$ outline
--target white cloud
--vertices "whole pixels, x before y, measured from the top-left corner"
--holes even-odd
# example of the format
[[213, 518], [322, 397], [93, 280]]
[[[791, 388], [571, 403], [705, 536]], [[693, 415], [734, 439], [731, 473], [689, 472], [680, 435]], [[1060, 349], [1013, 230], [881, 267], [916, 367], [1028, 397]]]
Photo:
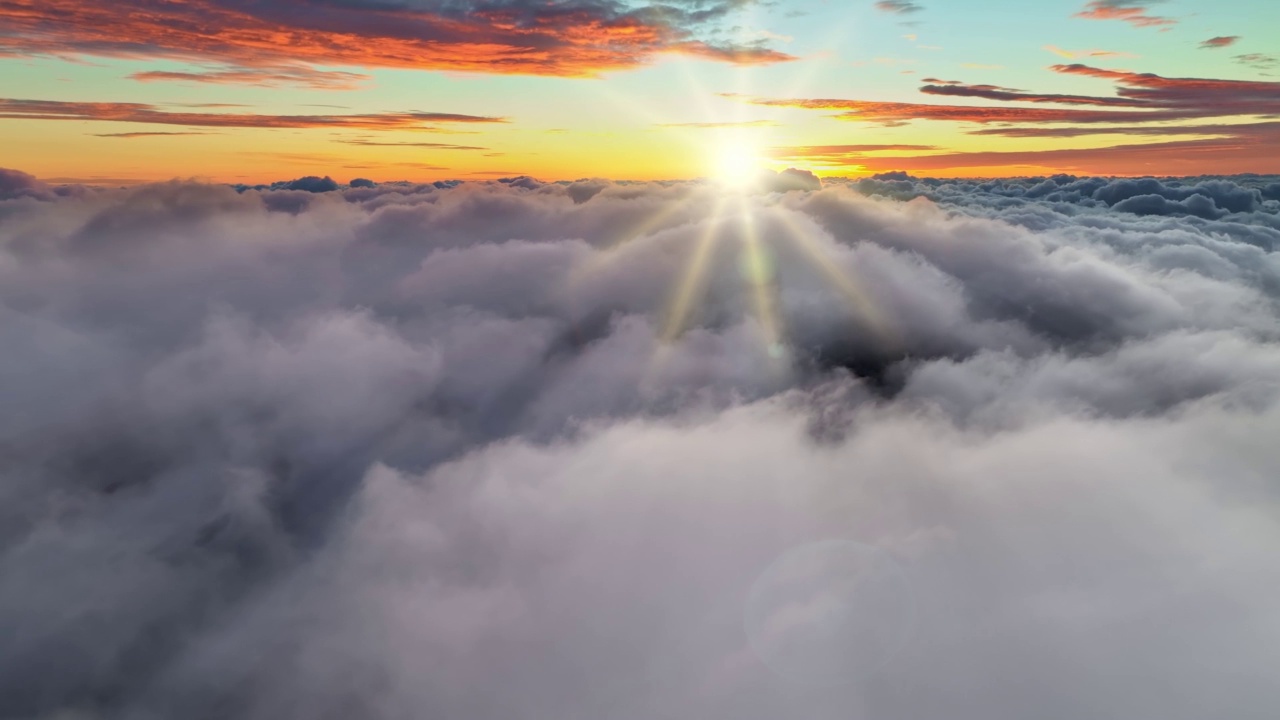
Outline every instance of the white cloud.
[[[843, 185], [731, 199], [701, 184], [479, 183], [455, 187], [384, 184], [316, 194], [174, 183], [127, 190], [58, 189], [16, 173], [0, 209], [0, 572], [1, 714], [14, 716], [315, 718], [826, 717], [1266, 717], [1280, 700], [1269, 678], [1280, 642], [1274, 476], [1280, 465], [1277, 222], [1268, 179], [1156, 186], [1069, 179], [982, 184], [885, 177], [856, 187], [915, 200], [870, 199]], [[816, 574], [747, 632], [747, 597], [766, 569], [789, 551], [836, 538], [880, 557], [827, 586]], [[1145, 216], [1110, 208], [1138, 195], [1211, 198], [1214, 213]], [[890, 638], [871, 617], [901, 599], [912, 608], [906, 629]], [[864, 651], [821, 641], [834, 633]], [[824, 677], [809, 685], [795, 667]]]

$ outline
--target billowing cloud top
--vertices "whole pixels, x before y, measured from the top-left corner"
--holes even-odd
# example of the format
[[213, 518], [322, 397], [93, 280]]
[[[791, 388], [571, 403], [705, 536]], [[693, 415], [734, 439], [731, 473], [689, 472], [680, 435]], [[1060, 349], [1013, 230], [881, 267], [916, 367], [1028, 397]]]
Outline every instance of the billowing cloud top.
[[752, 720], [780, 718], [1271, 718], [1280, 701], [1273, 670], [1280, 657], [1280, 520], [1275, 513], [1280, 423], [1280, 177], [1111, 180], [1068, 176], [975, 182], [918, 179], [904, 173], [824, 186], [805, 172], [763, 177], [756, 191], [732, 195], [701, 183], [541, 183], [531, 178], [421, 185], [312, 177], [255, 189], [176, 182], [114, 191], [49, 184], [17, 171], [0, 171], [0, 657], [0, 716], [31, 718], [694, 718]]

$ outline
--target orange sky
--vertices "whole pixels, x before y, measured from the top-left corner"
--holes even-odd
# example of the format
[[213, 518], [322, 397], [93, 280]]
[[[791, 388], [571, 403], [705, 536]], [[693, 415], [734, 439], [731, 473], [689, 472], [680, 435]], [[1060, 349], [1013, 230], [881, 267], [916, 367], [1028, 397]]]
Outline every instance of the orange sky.
[[1280, 61], [1265, 40], [1280, 32], [1280, 9], [1256, 0], [1225, 0], [1210, 14], [1178, 0], [1053, 0], [1031, 7], [1005, 0], [984, 1], [981, 13], [920, 2], [762, 4], [748, 0], [678, 0], [660, 5], [646, 2], [487, 0], [426, 9], [411, 3], [308, 0], [288, 3], [233, 0], [0, 0], [0, 72], [7, 79], [0, 106], [8, 165], [53, 180], [115, 183], [182, 177], [253, 183], [306, 175], [422, 180], [529, 174], [550, 180], [602, 176], [624, 179], [686, 178], [711, 174], [726, 166], [799, 167], [825, 175], [858, 175], [895, 169], [945, 177], [1040, 174], [1179, 175], [1279, 170]]

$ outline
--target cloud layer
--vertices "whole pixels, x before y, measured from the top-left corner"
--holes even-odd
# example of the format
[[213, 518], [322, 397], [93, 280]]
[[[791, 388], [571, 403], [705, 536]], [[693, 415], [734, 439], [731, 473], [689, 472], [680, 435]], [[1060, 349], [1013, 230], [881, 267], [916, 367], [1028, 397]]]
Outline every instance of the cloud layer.
[[424, 185], [304, 178], [270, 188], [234, 188], [177, 182], [120, 190], [53, 186], [18, 171], [0, 171], [0, 630], [0, 716], [44, 718], [649, 718], [1050, 717], [1270, 718], [1280, 699], [1272, 671], [1280, 657], [1276, 431], [1280, 431], [1280, 178], [1115, 179], [1064, 177], [979, 182], [924, 180], [900, 173], [819, 188], [805, 173], [763, 178], [757, 192], [733, 195], [699, 183], [541, 183], [530, 178]]

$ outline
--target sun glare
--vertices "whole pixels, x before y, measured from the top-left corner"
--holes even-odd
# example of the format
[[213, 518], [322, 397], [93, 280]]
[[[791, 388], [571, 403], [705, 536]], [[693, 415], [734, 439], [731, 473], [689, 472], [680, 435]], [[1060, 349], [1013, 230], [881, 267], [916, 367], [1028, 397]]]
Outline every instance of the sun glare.
[[712, 158], [712, 175], [718, 183], [730, 188], [743, 188], [756, 180], [763, 167], [759, 153], [754, 144], [743, 138], [726, 138], [718, 144]]

